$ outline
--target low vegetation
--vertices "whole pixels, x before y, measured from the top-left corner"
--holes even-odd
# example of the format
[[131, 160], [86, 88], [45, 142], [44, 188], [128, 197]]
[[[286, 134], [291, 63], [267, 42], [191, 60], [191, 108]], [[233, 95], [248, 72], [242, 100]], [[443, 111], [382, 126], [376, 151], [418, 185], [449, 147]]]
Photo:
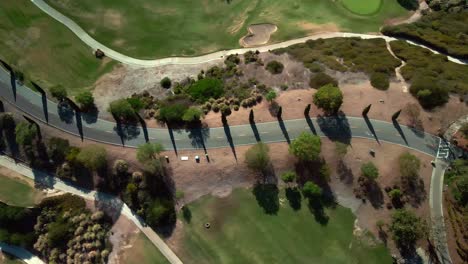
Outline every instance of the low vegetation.
[[[422, 16], [422, 18], [413, 23], [409, 23], [393, 26], [387, 26], [382, 29], [382, 33], [396, 37], [408, 39], [424, 44], [442, 53], [464, 59], [468, 59], [468, 29], [466, 25], [468, 24], [468, 17], [466, 9], [465, 11], [453, 12], [440, 11], [432, 12]], [[456, 1], [430, 1], [433, 2], [435, 8], [435, 3], [451, 2], [455, 3]], [[461, 3], [465, 1], [458, 1]], [[461, 6], [461, 8], [467, 8], [462, 6]]]
[[[277, 54], [288, 53], [301, 62], [314, 73], [323, 71], [323, 65], [332, 71], [347, 72], [365, 72], [373, 81], [373, 86], [379, 89], [385, 89], [390, 78], [395, 75], [395, 68], [399, 66], [401, 62], [393, 57], [388, 51], [384, 39], [371, 39], [365, 40], [354, 38], [336, 38], [330, 39], [309, 40], [303, 44], [297, 44], [286, 48], [278, 49], [273, 52]], [[336, 85], [334, 80], [322, 74], [318, 76], [311, 76], [311, 88], [318, 88], [325, 84], [332, 84]]]
[[7, 176], [0, 175], [0, 201], [10, 205], [24, 207], [28, 207], [32, 206], [43, 196], [41, 192], [32, 187], [26, 180], [19, 179]]
[[401, 72], [406, 81], [411, 82], [410, 90], [411, 94], [417, 98], [422, 106], [426, 108], [432, 108], [443, 104], [447, 102], [449, 96], [449, 92], [456, 93], [463, 97], [468, 91], [468, 76], [466, 73], [468, 70], [468, 66], [458, 64], [448, 61], [446, 56], [434, 54], [426, 49], [409, 44], [403, 41], [392, 41], [390, 44], [395, 55], [403, 60], [407, 63], [401, 70]]
[[303, 132], [305, 133], [300, 134], [296, 139], [292, 141], [289, 147], [289, 152], [295, 156], [299, 159], [303, 161], [311, 161], [318, 160], [321, 152], [321, 139], [317, 136], [310, 133]]
[[318, 89], [318, 91], [314, 94], [313, 99], [314, 104], [318, 107], [322, 109], [327, 113], [332, 114], [336, 114], [341, 106], [343, 102], [343, 94], [339, 88], [330, 84], [322, 87]]

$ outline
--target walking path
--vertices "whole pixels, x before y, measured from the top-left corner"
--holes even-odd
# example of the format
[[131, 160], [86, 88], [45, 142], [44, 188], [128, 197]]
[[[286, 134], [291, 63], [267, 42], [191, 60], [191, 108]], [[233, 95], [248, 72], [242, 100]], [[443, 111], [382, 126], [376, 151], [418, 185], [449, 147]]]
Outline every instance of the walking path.
[[431, 217], [432, 229], [433, 237], [437, 251], [437, 254], [442, 264], [450, 264], [452, 263], [447, 243], [446, 232], [443, 213], [443, 190], [444, 182], [443, 184], [444, 174], [446, 169], [448, 165], [444, 159], [437, 159], [435, 162], [435, 166], [432, 173], [430, 193], [429, 201], [430, 205]]
[[[308, 40], [313, 40], [321, 38], [325, 39], [329, 38], [344, 37], [359, 37], [364, 39], [381, 38], [388, 42], [390, 41], [397, 40], [396, 38], [380, 35], [361, 34], [337, 32], [320, 34], [299, 38], [265, 46], [253, 48], [244, 48], [220, 51], [196, 57], [173, 57], [151, 60], [143, 60], [130, 57], [120, 53], [102, 44], [93, 38], [71, 19], [62, 14], [42, 0], [30, 0], [34, 4], [44, 12], [68, 28], [87, 45], [94, 50], [100, 49], [109, 57], [124, 64], [139, 67], [153, 67], [172, 64], [196, 64], [203, 63], [219, 59], [231, 54], [242, 54], [251, 50], [258, 50], [261, 52], [266, 52], [270, 50], [287, 47], [296, 44], [305, 42]], [[457, 63], [464, 64], [464, 62], [452, 57], [448, 57], [449, 60]], [[437, 54], [438, 52], [422, 45], [417, 45], [428, 49]], [[414, 42], [406, 41], [411, 44], [416, 45]]]
[[[95, 201], [101, 204], [105, 204], [114, 208], [120, 209], [120, 214], [125, 216], [137, 226], [172, 264], [181, 264], [182, 262], [160, 237], [149, 227], [145, 224], [143, 220], [134, 213], [126, 204], [121, 201], [118, 197], [104, 193], [75, 186], [43, 172], [32, 169], [20, 163], [15, 163], [15, 161], [8, 157], [4, 156], [0, 156], [0, 165], [5, 167], [29, 178], [35, 181], [35, 183], [40, 184], [51, 189], [56, 189], [82, 197], [86, 199]], [[38, 264], [44, 262], [31, 262], [31, 264]], [[22, 253], [19, 250], [18, 253]]]
[[34, 255], [30, 252], [23, 248], [6, 244], [7, 243], [0, 242], [0, 252], [2, 251], [14, 256], [19, 259], [20, 259], [27, 264], [45, 264], [40, 258]]

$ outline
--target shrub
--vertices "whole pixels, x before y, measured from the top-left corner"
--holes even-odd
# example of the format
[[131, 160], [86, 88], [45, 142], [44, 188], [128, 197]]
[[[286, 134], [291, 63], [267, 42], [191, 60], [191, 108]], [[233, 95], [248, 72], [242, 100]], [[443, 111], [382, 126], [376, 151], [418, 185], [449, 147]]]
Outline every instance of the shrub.
[[184, 104], [175, 103], [173, 104], [167, 104], [160, 107], [158, 119], [159, 119], [168, 123], [175, 123], [183, 121], [183, 119], [184, 115], [188, 108], [188, 106]]
[[94, 98], [91, 92], [87, 90], [86, 90], [77, 94], [77, 95], [75, 98], [77, 102], [80, 106], [81, 110], [85, 111], [95, 107], [94, 102]]
[[172, 83], [171, 79], [167, 77], [164, 77], [160, 82], [160, 84], [163, 88], [168, 89], [171, 87]]
[[310, 181], [307, 181], [304, 185], [302, 190], [304, 197], [306, 197], [310, 199], [317, 198], [319, 198], [322, 194], [322, 188], [321, 188], [316, 184]]
[[317, 104], [317, 107], [321, 108], [327, 112], [329, 112], [336, 113], [340, 107], [343, 102], [343, 95], [340, 89], [339, 88], [332, 85], [327, 85], [318, 89], [318, 91], [314, 94], [313, 101], [316, 106]]
[[323, 86], [330, 84], [334, 86], [338, 86], [338, 84], [337, 80], [325, 73], [321, 72], [319, 72], [310, 78], [310, 80], [309, 84], [311, 88], [317, 88], [317, 89]]
[[118, 121], [134, 121], [136, 118], [136, 114], [131, 104], [125, 99], [120, 99], [110, 103], [108, 110]]
[[415, 156], [409, 153], [410, 152], [406, 152], [402, 154], [401, 154], [399, 158], [399, 167], [401, 176], [405, 178], [417, 178], [419, 175], [419, 171], [421, 164], [420, 160]]
[[293, 171], [288, 171], [281, 174], [281, 179], [286, 183], [290, 183], [294, 181], [297, 177], [296, 173]]
[[257, 143], [248, 149], [245, 155], [245, 161], [250, 169], [261, 172], [263, 173], [267, 168], [270, 164], [269, 149], [267, 145], [263, 143]]
[[17, 143], [22, 146], [27, 145], [31, 145], [34, 139], [38, 136], [38, 132], [37, 127], [35, 124], [27, 123], [29, 122], [21, 122], [15, 127], [16, 141]]
[[265, 97], [268, 102], [271, 102], [276, 99], [277, 95], [275, 91], [272, 90], [268, 92]]
[[278, 74], [282, 73], [283, 69], [284, 69], [284, 65], [282, 63], [275, 60], [271, 61], [266, 65], [266, 70], [267, 70], [272, 74]]
[[373, 72], [370, 77], [371, 85], [375, 88], [379, 89], [380, 90], [387, 90], [389, 87], [389, 77], [387, 74], [379, 72]]
[[424, 224], [419, 217], [418, 217], [412, 212], [404, 209], [400, 209], [395, 211], [392, 216], [392, 221], [389, 228], [393, 235], [393, 238], [398, 245], [406, 248], [407, 247], [411, 246], [424, 235], [425, 228]]
[[413, 81], [410, 87], [410, 91], [412, 95], [416, 97], [420, 103], [424, 108], [431, 108], [445, 104], [447, 102], [449, 97], [448, 90], [438, 85], [437, 80], [433, 78], [427, 77], [418, 77]]
[[61, 101], [65, 99], [67, 97], [67, 93], [66, 89], [62, 86], [60, 85], [56, 85], [58, 86], [54, 86], [49, 89], [50, 92], [53, 97]]
[[190, 96], [195, 100], [200, 103], [204, 103], [211, 98], [219, 98], [224, 94], [223, 85], [222, 81], [218, 79], [206, 78], [196, 82], [189, 87], [187, 91]]
[[203, 112], [197, 107], [189, 107], [185, 112], [182, 117], [182, 120], [186, 122], [195, 122], [200, 120], [203, 116]]
[[303, 133], [299, 135], [296, 139], [292, 141], [289, 147], [289, 152], [301, 160], [306, 161], [312, 161], [318, 159], [321, 151], [321, 140], [319, 136], [314, 135], [310, 133], [303, 132]]
[[372, 162], [368, 162], [361, 165], [361, 175], [371, 181], [373, 181], [377, 179], [379, 175], [379, 172], [377, 167]]
[[88, 145], [81, 149], [80, 153], [76, 157], [79, 162], [80, 162], [86, 167], [91, 170], [97, 170], [101, 169], [105, 167], [107, 163], [107, 154], [106, 150], [102, 147], [95, 145]]

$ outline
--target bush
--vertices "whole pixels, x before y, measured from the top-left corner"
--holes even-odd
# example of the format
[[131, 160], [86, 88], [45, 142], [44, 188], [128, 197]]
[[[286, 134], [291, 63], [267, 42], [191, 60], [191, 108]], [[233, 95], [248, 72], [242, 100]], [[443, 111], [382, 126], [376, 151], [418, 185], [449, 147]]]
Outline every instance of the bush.
[[379, 172], [377, 167], [372, 162], [368, 162], [361, 165], [361, 175], [371, 181], [373, 181], [377, 179], [379, 175]]
[[189, 87], [187, 91], [190, 96], [199, 103], [203, 103], [207, 101], [211, 98], [217, 98], [221, 97], [224, 93], [223, 86], [223, 82], [218, 79], [206, 78], [196, 82]]
[[186, 122], [192, 122], [201, 121], [199, 120], [203, 117], [203, 113], [199, 108], [195, 107], [189, 107], [185, 112], [182, 117], [182, 120]]
[[77, 156], [77, 160], [83, 164], [86, 167], [91, 170], [98, 170], [106, 167], [107, 161], [107, 154], [106, 150], [102, 147], [95, 145], [88, 145], [83, 148]]
[[272, 74], [278, 74], [282, 73], [283, 69], [284, 69], [284, 65], [282, 63], [275, 60], [273, 60], [268, 63], [265, 68]]
[[174, 205], [172, 201], [165, 199], [157, 199], [150, 204], [147, 210], [146, 217], [146, 221], [150, 227], [154, 228], [162, 226], [172, 222], [175, 220], [175, 216]]
[[168, 89], [171, 87], [172, 83], [171, 79], [167, 77], [164, 77], [160, 82], [160, 84], [163, 88]]
[[288, 171], [281, 174], [281, 179], [286, 183], [290, 183], [294, 181], [297, 177], [296, 173], [293, 171]]
[[379, 89], [380, 90], [387, 90], [389, 87], [389, 77], [387, 74], [379, 72], [373, 72], [370, 77], [371, 85], [375, 88]]
[[424, 77], [419, 77], [414, 79], [410, 87], [410, 91], [412, 95], [416, 97], [421, 105], [425, 108], [433, 108], [444, 104], [448, 101], [449, 95], [448, 90], [438, 85], [436, 78]]
[[317, 89], [323, 86], [330, 84], [334, 86], [338, 86], [338, 84], [337, 80], [323, 72], [319, 72], [310, 78], [310, 80], [309, 84], [311, 88], [317, 88]]
[[95, 107], [94, 102], [94, 98], [91, 92], [87, 90], [86, 90], [77, 94], [77, 95], [75, 98], [76, 102], [80, 105], [81, 110], [85, 111]]
[[322, 194], [322, 188], [321, 188], [316, 184], [310, 181], [307, 181], [304, 185], [302, 190], [304, 197], [308, 198], [309, 199], [319, 198]]
[[131, 104], [125, 99], [120, 99], [110, 103], [108, 110], [117, 120], [118, 121], [133, 121], [137, 119], [136, 114]]
[[303, 132], [302, 134], [298, 136], [295, 140], [292, 141], [289, 147], [289, 152], [301, 160], [305, 161], [309, 161], [318, 160], [321, 150], [321, 141], [320, 137], [307, 132]]
[[167, 104], [160, 107], [158, 119], [159, 119], [168, 123], [175, 123], [183, 121], [183, 119], [184, 115], [188, 108], [188, 106], [184, 104], [175, 103], [173, 104]]
[[60, 85], [56, 85], [58, 86], [54, 86], [49, 89], [50, 92], [53, 97], [61, 101], [65, 99], [67, 97], [67, 93], [66, 89], [62, 86]]
[[273, 90], [272, 90], [268, 92], [265, 97], [268, 102], [271, 102], [275, 100], [277, 96], [277, 93]]
[[270, 164], [269, 149], [267, 145], [263, 143], [257, 143], [257, 144], [253, 146], [248, 149], [245, 155], [245, 161], [250, 169], [260, 172], [265, 172], [265, 171]]
[[327, 112], [336, 113], [340, 107], [343, 102], [343, 95], [340, 89], [339, 88], [332, 85], [327, 85], [318, 89], [318, 91], [314, 94], [313, 101], [316, 106], [323, 109], [323, 110]]
[[402, 154], [401, 154], [399, 158], [399, 167], [401, 176], [405, 178], [416, 178], [419, 176], [419, 172], [421, 164], [420, 160], [415, 156], [414, 155], [409, 153], [410, 152], [406, 152]]
[[129, 103], [135, 112], [138, 112], [144, 108], [145, 106], [143, 102], [140, 98], [136, 97], [131, 97], [126, 99], [128, 103]]
[[423, 237], [425, 230], [425, 226], [421, 219], [412, 212], [404, 209], [400, 209], [395, 211], [392, 216], [392, 222], [389, 228], [393, 235], [393, 238], [398, 245], [405, 248], [409, 247], [414, 245], [416, 241]]
[[34, 139], [38, 136], [38, 132], [36, 124], [32, 124], [27, 122], [21, 122], [16, 126], [15, 131], [16, 137], [16, 141], [19, 145], [23, 146], [27, 145], [31, 145]]

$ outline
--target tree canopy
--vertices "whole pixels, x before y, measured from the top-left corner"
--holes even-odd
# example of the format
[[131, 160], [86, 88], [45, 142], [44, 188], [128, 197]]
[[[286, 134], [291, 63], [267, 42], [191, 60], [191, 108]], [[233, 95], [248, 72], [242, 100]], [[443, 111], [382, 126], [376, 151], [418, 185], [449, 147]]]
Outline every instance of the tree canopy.
[[322, 194], [322, 188], [320, 187], [316, 184], [311, 181], [307, 181], [304, 185], [302, 191], [304, 196], [310, 199], [317, 198], [319, 198]]
[[88, 110], [94, 107], [94, 98], [91, 92], [87, 90], [86, 90], [77, 94], [75, 98], [76, 102], [79, 104], [81, 109], [84, 110]]
[[278, 94], [274, 91], [272, 90], [268, 92], [265, 97], [267, 98], [265, 99], [269, 102], [271, 102], [276, 99], [277, 95]]
[[137, 151], [137, 160], [142, 163], [145, 163], [149, 161], [154, 160], [159, 158], [159, 154], [164, 150], [164, 148], [161, 144], [157, 143], [144, 143], [146, 144], [139, 145]]
[[269, 149], [267, 145], [261, 142], [254, 145], [248, 149], [245, 155], [245, 161], [250, 169], [263, 173], [267, 168], [270, 164]]
[[132, 121], [136, 119], [136, 114], [131, 104], [125, 99], [120, 99], [110, 103], [108, 110], [114, 117], [120, 121]]
[[284, 65], [282, 63], [275, 60], [268, 62], [265, 68], [272, 74], [278, 74], [282, 73], [283, 69], [284, 69]]
[[206, 78], [199, 80], [194, 83], [189, 87], [187, 91], [194, 100], [200, 103], [204, 103], [211, 98], [218, 98], [224, 94], [223, 83], [221, 80], [212, 78]]
[[66, 98], [67, 96], [67, 91], [63, 86], [59, 85], [58, 85], [50, 88], [49, 89], [50, 92], [53, 97], [59, 100], [62, 100]]
[[88, 145], [81, 149], [81, 150], [77, 156], [77, 160], [82, 163], [85, 167], [91, 170], [97, 170], [101, 169], [105, 167], [107, 163], [107, 154], [106, 149], [97, 145]]
[[320, 137], [306, 132], [301, 133], [296, 139], [292, 141], [289, 147], [289, 153], [304, 161], [312, 161], [318, 159], [321, 151], [321, 141]]
[[422, 220], [418, 217], [412, 212], [405, 209], [399, 209], [394, 212], [392, 216], [392, 221], [390, 225], [390, 230], [393, 234], [393, 238], [398, 245], [404, 247], [412, 246], [418, 240], [423, 237], [425, 230], [425, 226]]
[[294, 182], [297, 177], [296, 173], [293, 171], [288, 171], [281, 174], [281, 178], [285, 183], [289, 183]]
[[340, 89], [337, 87], [329, 84], [322, 87], [318, 89], [318, 91], [314, 94], [313, 101], [316, 106], [323, 109], [324, 111], [332, 113], [336, 113], [342, 104], [343, 102], [343, 95]]
[[31, 145], [34, 139], [38, 136], [38, 132], [36, 124], [32, 124], [27, 122], [20, 122], [20, 123], [16, 125], [15, 131], [16, 137], [16, 142], [20, 145]]
[[373, 162], [368, 162], [361, 165], [361, 172], [362, 176], [372, 181], [376, 180], [378, 178], [379, 174], [378, 168], [375, 166]]
[[172, 83], [170, 78], [169, 77], [165, 77], [160, 81], [160, 85], [164, 88], [169, 89], [171, 87]]
[[186, 122], [192, 122], [199, 121], [203, 116], [204, 115], [202, 111], [197, 107], [189, 107], [185, 112], [182, 117], [182, 120]]
[[399, 156], [399, 165], [400, 173], [402, 177], [413, 178], [417, 178], [419, 175], [420, 165], [421, 167], [420, 161], [417, 157], [413, 155], [408, 152], [406, 152]]

